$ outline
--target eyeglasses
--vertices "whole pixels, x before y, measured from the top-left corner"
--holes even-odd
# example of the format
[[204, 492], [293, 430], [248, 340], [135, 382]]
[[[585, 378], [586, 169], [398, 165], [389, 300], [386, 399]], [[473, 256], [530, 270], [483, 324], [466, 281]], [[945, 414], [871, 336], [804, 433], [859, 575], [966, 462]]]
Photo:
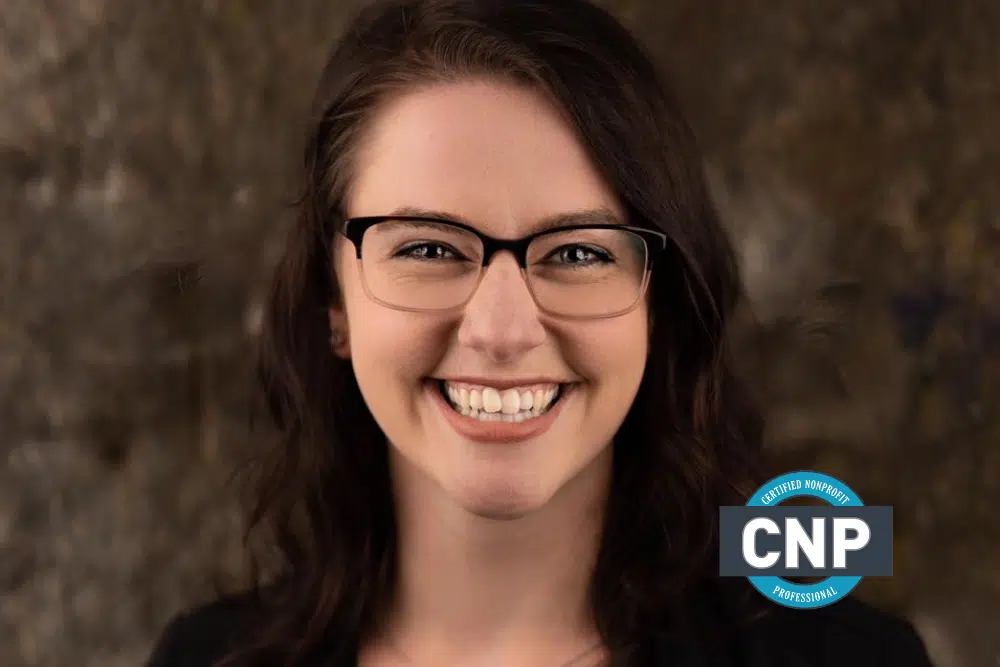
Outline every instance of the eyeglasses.
[[398, 310], [423, 312], [459, 309], [471, 299], [491, 259], [500, 251], [512, 252], [538, 309], [555, 316], [579, 319], [606, 318], [626, 313], [636, 305], [647, 289], [653, 259], [667, 246], [665, 233], [632, 226], [612, 224], [584, 224], [547, 229], [516, 240], [495, 239], [465, 224], [427, 217], [376, 216], [347, 219], [340, 232], [355, 246], [365, 291], [374, 301]]

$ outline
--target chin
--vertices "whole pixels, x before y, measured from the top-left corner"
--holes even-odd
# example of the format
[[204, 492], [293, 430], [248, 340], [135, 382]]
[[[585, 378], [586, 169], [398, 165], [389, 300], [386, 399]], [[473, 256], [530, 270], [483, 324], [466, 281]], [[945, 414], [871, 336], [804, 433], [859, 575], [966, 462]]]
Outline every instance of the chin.
[[531, 482], [524, 480], [486, 480], [479, 479], [468, 481], [458, 486], [451, 495], [456, 504], [472, 515], [483, 518], [501, 521], [515, 520], [531, 514], [545, 507], [555, 494], [547, 491], [535, 481]]

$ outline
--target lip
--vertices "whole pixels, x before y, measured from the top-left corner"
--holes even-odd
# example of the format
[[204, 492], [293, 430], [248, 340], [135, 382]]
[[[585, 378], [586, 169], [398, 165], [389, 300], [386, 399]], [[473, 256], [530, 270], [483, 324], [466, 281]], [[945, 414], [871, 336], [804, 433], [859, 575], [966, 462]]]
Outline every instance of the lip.
[[[566, 401], [571, 398], [573, 385], [563, 385], [563, 394], [553, 407], [541, 416], [521, 422], [483, 421], [462, 415], [451, 408], [437, 387], [437, 382], [432, 380], [426, 383], [425, 388], [431, 395], [431, 399], [437, 406], [445, 420], [459, 435], [471, 441], [492, 444], [507, 444], [520, 442], [534, 438], [544, 433], [552, 426]], [[509, 384], [508, 387], [519, 386], [525, 382], [519, 379], [517, 384]], [[480, 383], [479, 379], [473, 380], [462, 379], [463, 382]], [[501, 388], [497, 383], [486, 386]]]
[[568, 386], [572, 384], [572, 381], [550, 377], [538, 377], [507, 379], [501, 379], [467, 376], [449, 376], [433, 378], [433, 380], [491, 387], [500, 390], [516, 387], [521, 387], [535, 385], [554, 384]]

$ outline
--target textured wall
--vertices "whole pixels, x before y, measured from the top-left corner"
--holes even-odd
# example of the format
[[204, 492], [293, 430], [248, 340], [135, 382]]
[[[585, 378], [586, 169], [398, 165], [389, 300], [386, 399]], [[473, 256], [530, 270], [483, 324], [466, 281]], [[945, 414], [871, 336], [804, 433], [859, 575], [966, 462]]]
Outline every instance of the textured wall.
[[[257, 299], [276, 250], [302, 113], [329, 40], [353, 4], [326, 0], [246, 1], [9, 0], [0, 12], [0, 383], [0, 665], [114, 667], [140, 664], [155, 634], [174, 610], [211, 594], [212, 579], [238, 570], [237, 522], [225, 480], [230, 467], [248, 448], [245, 425], [247, 366]], [[975, 667], [1000, 663], [1000, 529], [990, 510], [1000, 502], [1000, 176], [1000, 4], [995, 1], [620, 0], [607, 3], [640, 33], [671, 73], [703, 143], [721, 209], [738, 239], [761, 328], [740, 336], [746, 358], [772, 411], [770, 442], [777, 470], [811, 466], [846, 479], [869, 503], [897, 505], [896, 577], [863, 582], [861, 595], [914, 618], [941, 667]], [[794, 342], [785, 320], [817, 296], [845, 325], [840, 336], [821, 346]], [[847, 391], [836, 391], [837, 368]]]

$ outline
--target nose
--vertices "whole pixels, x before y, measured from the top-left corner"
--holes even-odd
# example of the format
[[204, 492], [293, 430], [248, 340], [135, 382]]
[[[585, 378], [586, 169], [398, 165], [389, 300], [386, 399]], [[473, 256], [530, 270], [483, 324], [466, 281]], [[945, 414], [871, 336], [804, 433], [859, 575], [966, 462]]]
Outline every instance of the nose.
[[466, 306], [458, 333], [458, 339], [461, 344], [474, 349], [497, 364], [511, 361], [543, 343], [546, 333], [534, 301], [514, 257], [507, 252], [502, 252], [495, 256], [484, 272], [476, 292]]

